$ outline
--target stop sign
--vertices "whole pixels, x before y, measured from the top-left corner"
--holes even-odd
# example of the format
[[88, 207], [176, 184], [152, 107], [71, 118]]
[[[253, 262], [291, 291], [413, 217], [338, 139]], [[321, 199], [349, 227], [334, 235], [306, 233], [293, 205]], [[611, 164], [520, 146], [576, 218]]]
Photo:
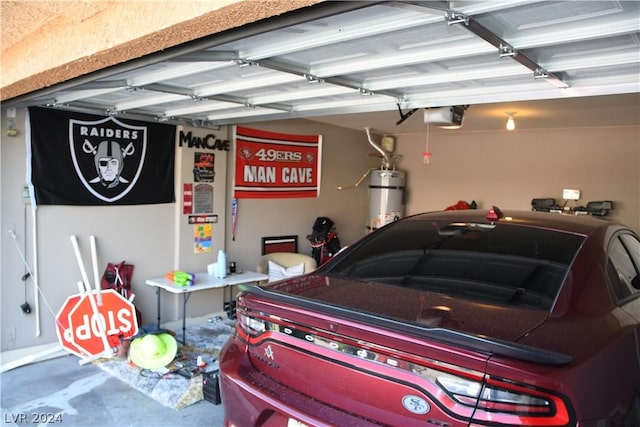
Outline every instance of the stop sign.
[[138, 333], [138, 327], [135, 306], [113, 289], [108, 289], [101, 292], [102, 300], [102, 305], [97, 305], [97, 314], [93, 310], [88, 295], [84, 295], [68, 312], [68, 327], [65, 335], [72, 345], [67, 346], [63, 343], [64, 348], [74, 347], [79, 351], [82, 357], [99, 355], [105, 351], [101, 333], [106, 333], [108, 345], [113, 348], [119, 346], [121, 338], [130, 338]]
[[60, 344], [69, 351], [79, 357], [84, 357], [81, 349], [76, 346], [73, 342], [71, 335], [72, 330], [69, 326], [69, 321], [68, 317], [70, 312], [77, 304], [81, 300], [81, 295], [75, 295], [68, 297], [56, 316], [56, 331]]

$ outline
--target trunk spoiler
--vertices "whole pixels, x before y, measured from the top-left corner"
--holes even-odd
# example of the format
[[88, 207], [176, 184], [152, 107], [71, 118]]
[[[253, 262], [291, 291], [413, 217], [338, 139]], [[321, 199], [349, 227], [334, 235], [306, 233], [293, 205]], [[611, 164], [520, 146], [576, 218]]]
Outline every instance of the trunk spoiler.
[[482, 335], [470, 334], [445, 328], [420, 326], [402, 322], [368, 313], [356, 312], [343, 308], [288, 294], [273, 292], [255, 285], [237, 285], [240, 290], [259, 297], [265, 297], [279, 302], [290, 303], [356, 321], [364, 321], [377, 326], [395, 330], [400, 332], [435, 340], [443, 343], [455, 345], [468, 349], [481, 352], [490, 355], [498, 355], [541, 364], [554, 365], [563, 365], [571, 362], [573, 356], [516, 343], [495, 339]]

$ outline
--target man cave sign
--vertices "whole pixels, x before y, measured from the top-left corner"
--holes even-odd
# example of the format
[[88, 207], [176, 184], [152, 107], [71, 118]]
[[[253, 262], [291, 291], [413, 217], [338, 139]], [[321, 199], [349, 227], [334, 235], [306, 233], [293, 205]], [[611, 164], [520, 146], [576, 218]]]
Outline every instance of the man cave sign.
[[147, 128], [143, 126], [136, 126], [123, 123], [112, 117], [94, 121], [84, 121], [73, 119], [69, 120], [70, 129], [69, 133], [71, 154], [76, 173], [86, 189], [96, 197], [106, 202], [114, 202], [125, 196], [135, 185], [142, 171], [147, 148]]

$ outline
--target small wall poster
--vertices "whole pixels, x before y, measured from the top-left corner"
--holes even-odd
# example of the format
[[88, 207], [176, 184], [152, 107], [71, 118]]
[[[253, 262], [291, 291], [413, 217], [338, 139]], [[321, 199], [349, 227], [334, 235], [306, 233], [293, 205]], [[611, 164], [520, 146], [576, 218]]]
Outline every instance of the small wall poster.
[[212, 251], [212, 228], [211, 224], [200, 224], [194, 226], [194, 253], [208, 253]]
[[194, 169], [193, 167], [194, 182], [214, 182], [215, 172], [214, 168], [215, 160], [215, 155], [211, 153], [197, 152], [196, 151], [194, 159]]
[[213, 213], [213, 186], [209, 184], [199, 183], [194, 186], [193, 205], [193, 214], [209, 214]]

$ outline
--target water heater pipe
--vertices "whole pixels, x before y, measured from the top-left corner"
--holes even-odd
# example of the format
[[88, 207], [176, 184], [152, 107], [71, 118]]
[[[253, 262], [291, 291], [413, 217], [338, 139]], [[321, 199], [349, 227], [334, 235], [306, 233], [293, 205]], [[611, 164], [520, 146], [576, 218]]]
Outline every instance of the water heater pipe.
[[384, 169], [389, 169], [390, 163], [389, 157], [388, 155], [384, 150], [374, 143], [371, 137], [370, 132], [370, 128], [366, 127], [363, 129], [365, 129], [369, 143], [375, 149], [382, 155], [383, 159], [383, 165], [382, 165]]
[[336, 187], [337, 190], [341, 190], [348, 189], [357, 188], [364, 180], [373, 170], [377, 170], [377, 168], [372, 168], [368, 170], [363, 175], [358, 181], [357, 181], [355, 185], [349, 186], [340, 186]]

